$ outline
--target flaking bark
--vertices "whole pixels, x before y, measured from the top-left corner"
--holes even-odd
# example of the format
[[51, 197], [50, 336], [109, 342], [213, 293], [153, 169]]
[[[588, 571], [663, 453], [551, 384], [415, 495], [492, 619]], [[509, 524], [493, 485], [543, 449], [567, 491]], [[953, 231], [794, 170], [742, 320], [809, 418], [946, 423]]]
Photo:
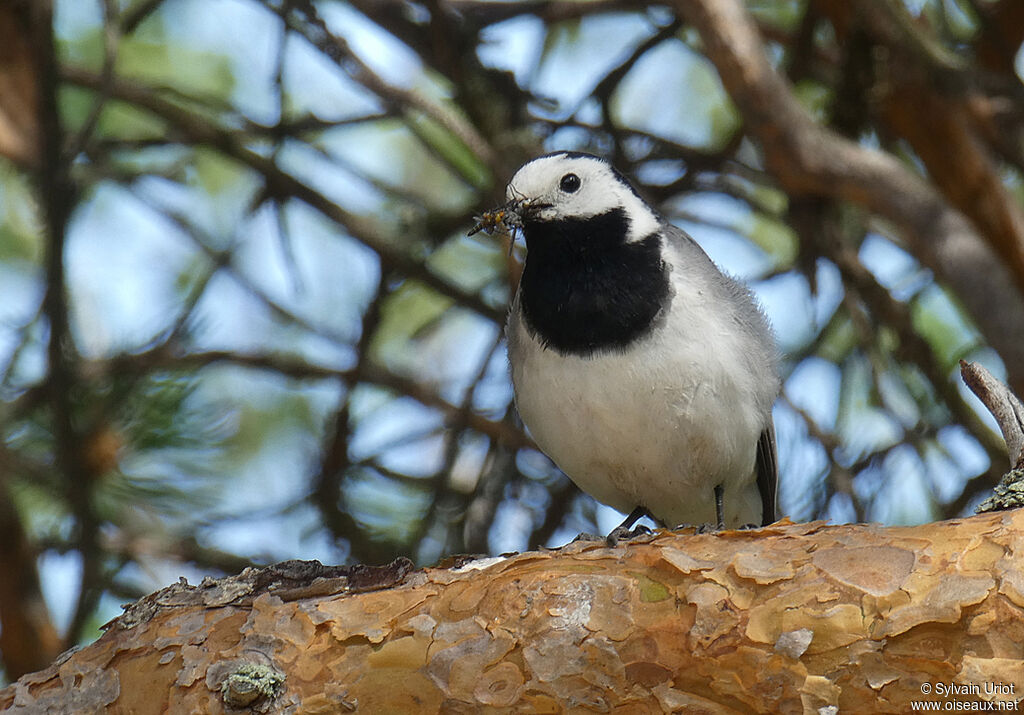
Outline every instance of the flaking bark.
[[[355, 570], [301, 562], [284, 564], [193, 587], [180, 583], [142, 600], [111, 624], [99, 641], [0, 691], [0, 710], [12, 713], [223, 713], [224, 681], [233, 677], [234, 689], [257, 673], [255, 710], [286, 713], [383, 712], [552, 712], [591, 709], [620, 712], [829, 712], [909, 712], [909, 700], [943, 699], [935, 684], [959, 686], [958, 700], [1009, 700], [1024, 690], [1024, 575], [1018, 567], [1024, 546], [1024, 512], [1018, 510], [911, 527], [781, 523], [764, 529], [703, 535], [663, 531], [614, 548], [587, 543], [416, 571], [406, 562]], [[1001, 693], [986, 693], [988, 682], [1005, 686]]]

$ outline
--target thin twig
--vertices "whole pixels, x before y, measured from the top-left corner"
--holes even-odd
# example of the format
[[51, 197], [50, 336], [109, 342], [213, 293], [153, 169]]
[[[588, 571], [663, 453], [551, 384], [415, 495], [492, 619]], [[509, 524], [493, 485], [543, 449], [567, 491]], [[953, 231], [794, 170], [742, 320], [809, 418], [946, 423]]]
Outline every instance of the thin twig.
[[1024, 404], [1012, 393], [1008, 387], [996, 378], [980, 363], [961, 360], [959, 364], [962, 377], [965, 383], [985, 406], [995, 419], [1003, 435], [1011, 468], [1016, 469], [1024, 468]]

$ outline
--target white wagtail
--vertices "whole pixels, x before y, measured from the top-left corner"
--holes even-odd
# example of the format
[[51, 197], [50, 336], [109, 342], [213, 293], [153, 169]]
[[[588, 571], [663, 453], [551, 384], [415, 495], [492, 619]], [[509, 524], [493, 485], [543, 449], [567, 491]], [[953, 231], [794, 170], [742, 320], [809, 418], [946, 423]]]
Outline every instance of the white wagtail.
[[656, 214], [616, 169], [600, 158], [576, 152], [555, 152], [523, 164], [507, 187], [508, 204], [484, 215], [475, 230], [503, 227], [521, 230], [527, 246], [526, 261], [505, 329], [517, 409], [537, 444], [582, 490], [619, 511], [631, 512], [624, 529], [645, 513], [668, 526], [705, 523], [731, 527], [774, 522], [778, 464], [771, 408], [780, 386], [775, 345], [768, 322], [746, 286], [722, 274], [689, 235]]

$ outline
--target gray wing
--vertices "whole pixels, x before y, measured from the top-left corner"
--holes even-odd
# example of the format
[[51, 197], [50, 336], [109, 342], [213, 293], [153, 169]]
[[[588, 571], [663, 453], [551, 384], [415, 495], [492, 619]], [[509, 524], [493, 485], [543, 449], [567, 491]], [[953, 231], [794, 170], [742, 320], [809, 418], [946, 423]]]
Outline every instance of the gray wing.
[[774, 426], [772, 421], [760, 435], [757, 446], [755, 466], [756, 482], [762, 499], [762, 526], [766, 526], [776, 521], [776, 499], [778, 479], [777, 450]]
[[758, 439], [755, 465], [756, 481], [762, 502], [762, 526], [776, 521], [776, 499], [778, 479], [777, 448], [774, 426], [771, 416], [771, 407], [779, 390], [776, 347], [768, 321], [748, 287], [742, 282], [722, 273], [694, 239], [681, 229], [671, 224], [666, 224], [663, 235], [685, 260], [682, 270], [686, 272], [685, 280], [700, 280], [717, 292], [721, 300], [720, 307], [738, 324], [748, 337], [744, 354], [748, 367], [763, 388], [760, 398], [760, 408], [767, 417], [766, 426]]
[[683, 269], [688, 272], [684, 279], [692, 280], [696, 277], [717, 292], [718, 296], [732, 307], [732, 319], [739, 323], [750, 336], [759, 350], [751, 358], [756, 364], [767, 364], [774, 373], [777, 360], [774, 338], [766, 318], [749, 287], [743, 282], [723, 273], [694, 239], [682, 229], [670, 223], [665, 223], [662, 233], [667, 243], [671, 245], [685, 261]]

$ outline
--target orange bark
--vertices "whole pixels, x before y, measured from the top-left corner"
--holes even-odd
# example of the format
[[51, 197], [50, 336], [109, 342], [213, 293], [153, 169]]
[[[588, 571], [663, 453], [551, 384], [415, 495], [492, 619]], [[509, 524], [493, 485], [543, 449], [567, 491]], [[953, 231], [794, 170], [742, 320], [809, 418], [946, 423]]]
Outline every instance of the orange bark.
[[359, 712], [562, 712], [567, 711], [743, 713], [762, 712], [908, 712], [910, 700], [1015, 700], [1024, 689], [1024, 577], [1018, 565], [1024, 545], [1024, 512], [1018, 510], [908, 528], [865, 525], [781, 524], [759, 530], [702, 535], [664, 531], [614, 548], [579, 542], [557, 550], [478, 560], [457, 567], [413, 571], [401, 565], [354, 571], [286, 564], [195, 587], [176, 585], [139, 602], [92, 645], [0, 692], [0, 711], [39, 712], [56, 705], [61, 713], [222, 713], [224, 683], [236, 698], [260, 671], [277, 677], [251, 705], [258, 711], [308, 713]]

